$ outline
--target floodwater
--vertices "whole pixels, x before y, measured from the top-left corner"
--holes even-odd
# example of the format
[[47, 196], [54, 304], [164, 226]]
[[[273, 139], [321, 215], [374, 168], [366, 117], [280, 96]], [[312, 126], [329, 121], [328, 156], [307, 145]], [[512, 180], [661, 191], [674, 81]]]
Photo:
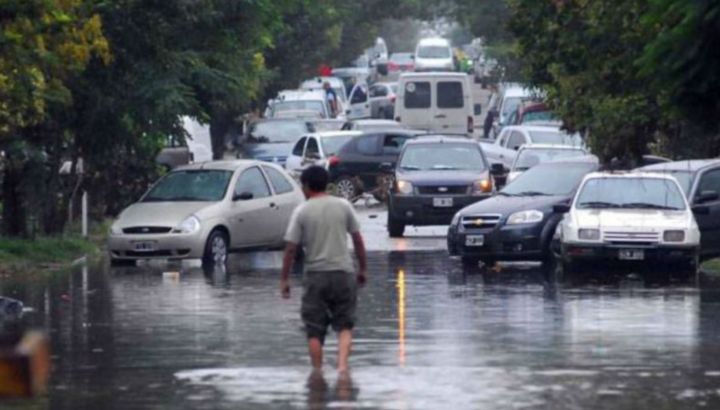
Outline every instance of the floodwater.
[[278, 278], [279, 254], [257, 254], [234, 259], [227, 270], [203, 271], [199, 266], [154, 264], [131, 268], [90, 267], [49, 278], [0, 279], [0, 294], [23, 299], [32, 310], [23, 317], [28, 324], [46, 328], [52, 340], [53, 368], [48, 398], [31, 401], [0, 401], [1, 408], [102, 409], [639, 409], [720, 408], [720, 294], [708, 277], [697, 282], [668, 280], [664, 275], [648, 272], [638, 275], [591, 276], [562, 279], [532, 266], [506, 266], [499, 272], [481, 269], [464, 270], [443, 252], [372, 252], [368, 285], [360, 293], [351, 375], [341, 378], [334, 370], [335, 338], [328, 337], [324, 374], [311, 374], [299, 316], [299, 276], [295, 275], [292, 300], [280, 299]]

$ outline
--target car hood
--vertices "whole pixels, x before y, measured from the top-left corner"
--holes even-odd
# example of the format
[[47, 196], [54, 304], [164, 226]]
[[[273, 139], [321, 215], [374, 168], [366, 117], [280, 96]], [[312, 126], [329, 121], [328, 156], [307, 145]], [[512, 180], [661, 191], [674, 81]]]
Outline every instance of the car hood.
[[646, 229], [651, 231], [655, 231], [659, 229], [674, 228], [682, 229], [688, 227], [688, 212], [682, 211], [648, 210], [626, 209], [595, 209], [593, 210], [574, 210], [575, 216], [580, 227], [616, 228], [625, 229]]
[[200, 213], [204, 209], [208, 208], [217, 203], [214, 202], [138, 202], [125, 209], [117, 219], [116, 226], [121, 229], [129, 227], [153, 226], [176, 227], [185, 219], [191, 215]]
[[499, 214], [505, 216], [520, 211], [536, 209], [547, 213], [552, 206], [569, 200], [568, 196], [513, 196], [495, 195], [495, 196], [473, 204], [459, 211], [463, 215], [492, 214]]
[[489, 177], [488, 171], [473, 171], [451, 170], [445, 171], [434, 170], [430, 171], [398, 171], [395, 177], [399, 180], [404, 180], [410, 182], [415, 186], [456, 185], [468, 185], [475, 181], [487, 178]]
[[292, 149], [294, 144], [291, 141], [286, 143], [273, 143], [251, 144], [245, 144], [243, 148], [244, 156], [248, 158], [266, 160], [272, 161], [274, 157], [279, 159], [287, 157]]

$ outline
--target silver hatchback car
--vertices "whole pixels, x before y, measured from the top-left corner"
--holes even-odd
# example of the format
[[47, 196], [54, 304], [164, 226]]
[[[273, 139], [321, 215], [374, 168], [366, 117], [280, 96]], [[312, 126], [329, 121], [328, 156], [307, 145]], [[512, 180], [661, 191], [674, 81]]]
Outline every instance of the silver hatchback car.
[[155, 258], [172, 259], [202, 258], [205, 263], [224, 264], [230, 251], [282, 247], [284, 234], [293, 210], [305, 200], [301, 188], [281, 167], [270, 163], [251, 160], [209, 162], [181, 167], [161, 178], [140, 200], [123, 211], [112, 226], [108, 244], [111, 261], [115, 263]]

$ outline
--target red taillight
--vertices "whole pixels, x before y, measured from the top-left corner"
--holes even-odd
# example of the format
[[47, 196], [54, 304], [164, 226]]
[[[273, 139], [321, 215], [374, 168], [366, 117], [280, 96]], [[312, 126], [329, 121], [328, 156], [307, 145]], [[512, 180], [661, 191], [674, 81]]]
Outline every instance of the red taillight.
[[393, 96], [391, 96], [389, 100], [390, 100], [391, 103], [395, 103], [396, 97], [394, 94]]
[[468, 116], [467, 123], [467, 125], [468, 133], [472, 134], [474, 131], [474, 121], [473, 116]]
[[340, 158], [336, 156], [331, 156], [328, 160], [328, 164], [330, 167], [338, 165], [340, 162]]
[[388, 68], [390, 71], [394, 71], [398, 70], [399, 66], [395, 63], [392, 62], [388, 63]]

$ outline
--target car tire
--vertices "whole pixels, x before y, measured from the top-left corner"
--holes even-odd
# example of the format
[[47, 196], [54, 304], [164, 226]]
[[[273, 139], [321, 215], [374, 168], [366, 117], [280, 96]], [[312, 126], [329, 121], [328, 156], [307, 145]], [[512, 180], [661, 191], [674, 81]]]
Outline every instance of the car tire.
[[403, 238], [405, 229], [405, 224], [401, 223], [402, 222], [397, 221], [390, 216], [390, 213], [388, 213], [388, 221], [387, 225], [389, 236], [392, 238]]
[[346, 176], [341, 176], [335, 183], [335, 191], [336, 195], [349, 201], [352, 202], [357, 198], [358, 194], [358, 189], [354, 181], [350, 177]]
[[132, 259], [119, 259], [110, 257], [110, 266], [113, 267], [131, 267], [136, 266], [136, 260]]
[[229, 246], [229, 240], [226, 233], [219, 229], [215, 229], [209, 235], [205, 246], [203, 258], [203, 264], [208, 265], [224, 265], [227, 261]]

